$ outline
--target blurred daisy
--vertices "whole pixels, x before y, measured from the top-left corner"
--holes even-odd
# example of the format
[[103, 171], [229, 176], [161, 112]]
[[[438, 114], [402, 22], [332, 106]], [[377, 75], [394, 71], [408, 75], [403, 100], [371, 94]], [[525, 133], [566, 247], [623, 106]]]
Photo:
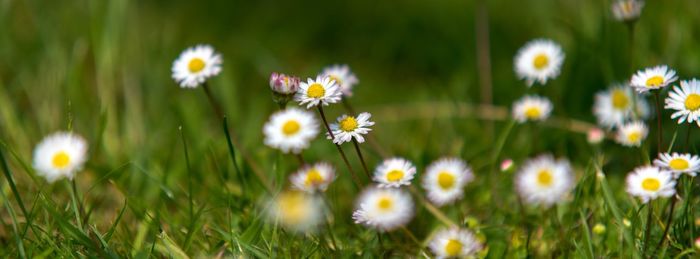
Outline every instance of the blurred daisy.
[[[609, 128], [614, 128], [628, 121], [633, 118], [635, 111], [634, 106], [633, 92], [629, 87], [621, 86], [616, 86], [607, 90], [599, 92], [596, 95], [593, 108], [593, 112], [597, 119], [599, 125]], [[637, 96], [636, 101], [637, 110], [636, 111], [638, 116], [642, 119], [648, 118], [650, 114], [649, 106], [645, 99], [641, 96]]]
[[[346, 142], [350, 142], [354, 138], [357, 142], [362, 143], [365, 141], [363, 135], [368, 134], [371, 129], [369, 127], [374, 125], [375, 123], [369, 120], [372, 114], [366, 112], [362, 112], [356, 117], [353, 116], [343, 115], [337, 118], [337, 122], [330, 125], [332, 131], [334, 136], [333, 142], [337, 144], [341, 144]], [[326, 133], [328, 139], [331, 139], [330, 134]]]
[[288, 95], [295, 94], [299, 88], [300, 80], [298, 77], [288, 76], [289, 75], [275, 73], [273, 72], [270, 78], [270, 84], [271, 90], [275, 93], [283, 95]]
[[513, 107], [512, 114], [516, 121], [523, 123], [527, 121], [542, 121], [548, 118], [552, 110], [552, 105], [550, 101], [546, 98], [534, 95], [530, 96], [525, 96], [520, 99], [514, 103]]
[[406, 192], [400, 189], [371, 187], [361, 193], [357, 202], [356, 209], [353, 213], [353, 219], [356, 224], [361, 224], [384, 231], [388, 231], [408, 223], [413, 216], [413, 209], [414, 205], [411, 196]]
[[342, 93], [341, 93], [338, 85], [333, 80], [328, 77], [317, 76], [315, 80], [310, 78], [305, 82], [301, 82], [298, 90], [295, 96], [296, 101], [300, 102], [300, 105], [307, 105], [307, 109], [319, 105], [326, 105], [340, 101]]
[[433, 203], [440, 206], [450, 203], [463, 197], [463, 187], [473, 180], [474, 176], [470, 167], [463, 161], [456, 158], [443, 158], [432, 163], [426, 168], [426, 172], [423, 177], [422, 186], [426, 189], [428, 199]]
[[353, 74], [348, 65], [334, 65], [325, 68], [322, 72], [321, 76], [328, 77], [334, 81], [338, 84], [343, 95], [348, 96], [352, 96], [352, 92], [353, 86], [359, 82], [358, 78]]
[[296, 108], [289, 108], [275, 113], [271, 116], [269, 121], [264, 125], [263, 132], [265, 136], [264, 143], [269, 146], [280, 150], [286, 153], [298, 153], [309, 146], [310, 142], [315, 138], [319, 131], [317, 122], [312, 113]]
[[631, 195], [641, 199], [642, 203], [646, 203], [651, 200], [661, 197], [669, 197], [675, 194], [675, 185], [676, 183], [670, 171], [658, 169], [660, 168], [653, 166], [643, 166], [637, 168], [626, 176], [626, 191]]
[[638, 71], [632, 78], [629, 84], [634, 88], [640, 93], [646, 92], [650, 90], [659, 89], [665, 87], [669, 84], [677, 80], [676, 72], [665, 65], [662, 65]]
[[416, 167], [409, 161], [402, 158], [392, 158], [383, 161], [376, 169], [374, 173], [373, 180], [379, 183], [378, 187], [399, 187], [403, 185], [410, 185], [413, 178], [416, 173]]
[[639, 18], [641, 12], [645, 2], [638, 0], [618, 0], [613, 2], [611, 6], [612, 12], [616, 20], [626, 22], [633, 21]]
[[327, 187], [336, 177], [334, 168], [328, 163], [321, 162], [313, 165], [306, 165], [289, 178], [293, 188], [299, 190], [311, 193], [318, 191], [322, 192], [326, 191]]
[[182, 88], [194, 88], [203, 83], [209, 78], [218, 75], [221, 70], [222, 59], [220, 54], [216, 53], [213, 47], [209, 45], [198, 45], [187, 49], [174, 61], [172, 68], [172, 77]]
[[674, 86], [673, 91], [669, 92], [669, 96], [665, 100], [665, 108], [677, 111], [671, 115], [672, 120], [678, 118], [678, 124], [685, 122], [691, 123], [696, 122], [699, 127], [700, 125], [700, 81], [694, 79], [686, 81], [681, 81], [680, 86]]
[[525, 162], [519, 171], [516, 176], [516, 189], [519, 194], [525, 203], [547, 207], [564, 200], [565, 196], [569, 193], [573, 186], [574, 177], [569, 162], [565, 159], [556, 160], [550, 155], [541, 155]]
[[641, 146], [642, 141], [645, 140], [648, 134], [648, 128], [643, 122], [639, 121], [635, 121], [626, 123], [619, 127], [617, 131], [616, 138], [617, 142], [624, 146], [635, 147]]
[[445, 229], [437, 232], [430, 242], [429, 246], [431, 250], [436, 256], [436, 258], [462, 258], [474, 256], [482, 249], [482, 245], [471, 231], [465, 229], [453, 228]]
[[45, 178], [49, 182], [53, 182], [61, 178], [65, 177], [69, 179], [73, 179], [75, 173], [82, 168], [87, 159], [87, 152], [88, 144], [81, 136], [67, 132], [57, 132], [45, 137], [36, 147], [34, 151], [33, 166], [37, 170], [37, 174]]
[[322, 202], [317, 198], [311, 195], [296, 191], [283, 191], [270, 201], [268, 211], [271, 220], [278, 222], [287, 229], [297, 232], [306, 232], [313, 231], [316, 226], [320, 223], [323, 218], [323, 213]]
[[674, 153], [671, 154], [667, 153], [660, 153], [659, 158], [654, 160], [654, 165], [669, 170], [674, 174], [674, 178], [678, 178], [683, 172], [693, 177], [697, 175], [696, 174], [700, 169], [700, 159], [697, 155], [685, 154]]
[[532, 86], [536, 82], [544, 85], [548, 79], [554, 79], [559, 75], [561, 67], [565, 57], [560, 45], [549, 39], [537, 39], [529, 42], [519, 50], [515, 58], [515, 72], [520, 79], [525, 79], [528, 86]]

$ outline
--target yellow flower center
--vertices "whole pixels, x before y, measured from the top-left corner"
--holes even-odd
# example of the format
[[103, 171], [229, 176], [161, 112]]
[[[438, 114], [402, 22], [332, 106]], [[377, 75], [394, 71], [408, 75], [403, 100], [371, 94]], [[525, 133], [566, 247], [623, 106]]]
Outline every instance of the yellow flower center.
[[664, 78], [661, 76], [657, 76], [659, 75], [655, 76], [654, 76], [648, 79], [647, 78], [646, 85], [648, 87], [657, 87], [664, 83]]
[[459, 241], [454, 239], [450, 239], [445, 246], [445, 251], [448, 256], [453, 257], [460, 255], [463, 245]]
[[631, 132], [633, 133], [629, 133], [627, 137], [629, 142], [634, 143], [639, 142], [641, 139], [641, 133], [639, 132]]
[[526, 108], [525, 115], [528, 119], [536, 119], [540, 117], [541, 113], [540, 109], [537, 107], [533, 107]]
[[188, 68], [191, 73], [195, 73], [199, 72], [204, 69], [205, 65], [205, 63], [202, 59], [198, 58], [192, 58], [188, 64]]
[[689, 94], [686, 99], [684, 103], [686, 108], [687, 109], [691, 111], [695, 111], [699, 109], [700, 107], [700, 95], [696, 94]]
[[542, 170], [538, 173], [537, 177], [537, 181], [539, 185], [546, 187], [550, 186], [553, 182], [553, 178], [552, 173], [548, 170]]
[[324, 96], [325, 94], [325, 89], [321, 84], [315, 83], [311, 85], [310, 85], [307, 90], [307, 95], [312, 98], [320, 98]]
[[296, 134], [300, 129], [300, 124], [295, 120], [289, 120], [283, 125], [282, 130], [283, 133], [288, 136]]
[[347, 117], [340, 121], [340, 129], [346, 132], [351, 132], [355, 130], [358, 126], [358, 123], [354, 117], [350, 116]]
[[676, 159], [672, 159], [669, 163], [669, 167], [674, 170], [684, 170], [689, 168], [689, 164], [687, 160], [679, 158], [674, 158]]
[[342, 80], [340, 80], [340, 78], [336, 76], [332, 75], [330, 75], [329, 78], [334, 81], [336, 81], [334, 82], [338, 85], [341, 85], [342, 84]]
[[307, 186], [315, 186], [320, 184], [323, 183], [324, 180], [319, 171], [315, 169], [312, 169], [307, 173], [306, 178], [304, 184]]
[[647, 178], [642, 181], [642, 188], [647, 191], [655, 191], [659, 190], [661, 184], [660, 183], [658, 179], [654, 178]]
[[306, 198], [303, 194], [296, 192], [287, 192], [280, 195], [277, 200], [277, 205], [280, 212], [281, 218], [282, 221], [292, 225], [301, 223], [308, 216], [306, 209], [309, 207], [305, 206]]
[[70, 162], [70, 157], [66, 152], [62, 151], [60, 151], [53, 156], [52, 161], [53, 166], [59, 169], [62, 169], [68, 166]]
[[533, 65], [536, 69], [541, 70], [545, 68], [546, 68], [549, 63], [549, 59], [547, 55], [543, 53], [542, 54], [538, 54], [533, 60]]
[[393, 202], [391, 198], [387, 197], [383, 197], [379, 199], [377, 203], [377, 207], [382, 210], [387, 210], [392, 208], [393, 204]]
[[613, 107], [617, 109], [622, 110], [627, 108], [629, 103], [629, 99], [625, 91], [617, 89], [612, 92], [611, 99]]
[[438, 174], [438, 178], [437, 180], [438, 184], [441, 188], [445, 190], [449, 189], [454, 186], [456, 180], [455, 176], [448, 172], [441, 172]]
[[404, 175], [404, 172], [400, 170], [393, 170], [388, 173], [387, 173], [386, 177], [389, 182], [396, 182], [402, 179]]

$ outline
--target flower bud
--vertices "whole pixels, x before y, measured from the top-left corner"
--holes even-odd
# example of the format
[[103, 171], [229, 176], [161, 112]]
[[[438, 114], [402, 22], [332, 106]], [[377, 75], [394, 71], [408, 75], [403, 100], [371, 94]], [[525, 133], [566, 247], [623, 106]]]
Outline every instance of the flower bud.
[[288, 76], [284, 74], [279, 74], [273, 72], [270, 77], [270, 86], [272, 91], [278, 94], [285, 95], [290, 95], [296, 93], [299, 88], [300, 79], [298, 77]]

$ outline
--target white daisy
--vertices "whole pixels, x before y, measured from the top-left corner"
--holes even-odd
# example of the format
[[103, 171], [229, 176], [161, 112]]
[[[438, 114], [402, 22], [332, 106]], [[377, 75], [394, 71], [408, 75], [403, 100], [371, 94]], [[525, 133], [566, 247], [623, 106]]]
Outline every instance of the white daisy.
[[465, 229], [453, 228], [448, 229], [444, 229], [436, 233], [430, 242], [429, 246], [431, 250], [436, 256], [436, 258], [462, 258], [474, 256], [481, 250], [483, 246], [471, 231]]
[[422, 185], [426, 190], [428, 199], [433, 203], [440, 206], [450, 203], [462, 198], [464, 186], [473, 180], [474, 176], [470, 167], [462, 160], [455, 158], [443, 158], [432, 163], [426, 168], [426, 172], [423, 177]]
[[640, 93], [646, 92], [650, 90], [659, 89], [665, 87], [669, 84], [677, 80], [676, 72], [672, 69], [665, 65], [661, 65], [651, 68], [647, 68], [643, 70], [639, 70], [635, 75], [633, 75], [630, 81], [630, 85], [634, 88]]
[[278, 94], [284, 95], [288, 95], [295, 94], [299, 88], [300, 80], [298, 77], [288, 76], [289, 75], [275, 73], [273, 72], [270, 77], [270, 86], [272, 91]]
[[328, 186], [336, 177], [334, 168], [328, 163], [323, 162], [312, 165], [306, 165], [289, 178], [293, 188], [299, 190], [311, 193], [318, 191], [325, 192]]
[[[363, 135], [368, 134], [372, 129], [368, 127], [375, 125], [375, 122], [370, 121], [371, 113], [364, 112], [355, 117], [353, 116], [343, 115], [337, 118], [337, 122], [330, 125], [330, 127], [334, 136], [333, 143], [340, 144], [347, 142], [350, 142], [354, 138], [357, 142], [362, 143], [365, 141]], [[330, 134], [326, 133], [328, 139], [331, 139]]]
[[270, 201], [268, 207], [268, 215], [271, 220], [278, 222], [284, 227], [295, 232], [306, 232], [313, 231], [322, 221], [324, 213], [321, 200], [315, 196], [307, 194], [303, 192], [293, 191], [283, 191]]
[[319, 131], [317, 122], [313, 113], [296, 108], [289, 108], [275, 113], [271, 116], [269, 121], [264, 125], [263, 132], [265, 136], [264, 143], [272, 148], [276, 148], [286, 153], [298, 153], [309, 146], [310, 142], [315, 138]]
[[685, 154], [674, 153], [671, 154], [667, 153], [660, 153], [659, 158], [654, 160], [654, 165], [671, 171], [676, 179], [682, 174], [685, 173], [693, 177], [697, 175], [696, 174], [700, 169], [700, 159], [697, 155]]
[[691, 79], [693, 80], [681, 81], [679, 86], [674, 86], [673, 91], [669, 92], [669, 96], [665, 100], [665, 108], [677, 111], [671, 115], [672, 120], [678, 118], [678, 123], [680, 124], [687, 121], [689, 123], [696, 122], [699, 127], [700, 125], [700, 82], [696, 79]]
[[648, 134], [648, 128], [643, 122], [639, 121], [633, 121], [624, 124], [620, 126], [617, 130], [616, 137], [617, 142], [624, 146], [635, 147], [639, 147], [646, 138]]
[[325, 68], [321, 74], [321, 76], [326, 76], [333, 80], [338, 84], [343, 95], [348, 96], [352, 96], [352, 92], [353, 86], [360, 82], [359, 81], [358, 78], [353, 74], [348, 65], [334, 65]]
[[307, 105], [307, 109], [319, 105], [328, 105], [340, 101], [342, 94], [336, 82], [328, 77], [317, 76], [315, 80], [310, 78], [308, 78], [307, 82], [301, 82], [298, 90], [295, 96], [296, 101], [300, 102], [300, 105]]
[[633, 92], [629, 87], [623, 86], [616, 86], [606, 90], [596, 93], [593, 109], [593, 112], [597, 119], [599, 125], [609, 128], [614, 128], [634, 118], [635, 111], [641, 120], [649, 117], [650, 113], [649, 105], [643, 96], [636, 95], [636, 111], [633, 109], [635, 101]]
[[661, 197], [670, 197], [675, 194], [675, 185], [676, 183], [670, 171], [658, 169], [660, 168], [653, 166], [643, 166], [637, 168], [626, 176], [626, 191], [631, 195], [641, 199], [642, 203], [646, 203], [651, 200]]
[[374, 173], [373, 180], [379, 183], [378, 186], [383, 188], [388, 187], [399, 187], [403, 185], [410, 185], [413, 178], [416, 173], [416, 167], [409, 161], [402, 158], [392, 158], [383, 161], [376, 169]]
[[413, 210], [414, 204], [410, 195], [406, 192], [400, 189], [388, 188], [381, 188], [371, 187], [361, 193], [356, 204], [356, 209], [353, 213], [353, 219], [356, 224], [362, 224], [366, 226], [378, 229], [382, 231], [388, 231], [404, 225], [409, 222], [413, 215]]
[[527, 43], [520, 49], [515, 57], [515, 72], [520, 79], [525, 79], [528, 86], [532, 86], [536, 82], [545, 85], [548, 79], [554, 79], [559, 75], [561, 67], [565, 57], [560, 45], [549, 39], [536, 39]]
[[638, 19], [641, 13], [642, 9], [644, 5], [644, 1], [638, 0], [618, 0], [613, 2], [611, 6], [612, 12], [616, 20], [625, 22], [632, 21]]
[[513, 104], [512, 115], [517, 122], [523, 123], [527, 121], [542, 121], [548, 118], [552, 110], [552, 104], [547, 98], [534, 95], [529, 96], [525, 96], [520, 99]]
[[221, 70], [222, 58], [220, 54], [216, 53], [213, 47], [209, 45], [198, 45], [187, 49], [181, 53], [179, 57], [174, 62], [172, 68], [172, 77], [182, 88], [194, 88], [203, 83], [209, 78], [218, 75]]
[[87, 159], [87, 153], [88, 145], [84, 138], [75, 134], [67, 132], [58, 132], [47, 136], [37, 145], [34, 151], [33, 166], [37, 170], [37, 174], [44, 177], [49, 182], [53, 182], [61, 178], [65, 177], [69, 179], [73, 179], [75, 173], [83, 168], [83, 166]]
[[562, 201], [571, 190], [573, 188], [574, 178], [570, 164], [566, 159], [555, 160], [551, 155], [541, 155], [525, 162], [519, 171], [516, 176], [516, 189], [519, 194], [525, 203], [536, 205], [541, 205], [544, 207], [548, 207]]

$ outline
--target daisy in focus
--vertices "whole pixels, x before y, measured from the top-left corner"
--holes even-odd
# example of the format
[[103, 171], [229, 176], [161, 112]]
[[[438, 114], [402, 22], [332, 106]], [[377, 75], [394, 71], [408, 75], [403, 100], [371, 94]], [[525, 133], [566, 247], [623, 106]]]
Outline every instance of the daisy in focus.
[[633, 21], [638, 19], [641, 13], [642, 9], [644, 5], [644, 2], [640, 0], [617, 0], [612, 3], [611, 7], [614, 18], [619, 21], [628, 22]]
[[33, 166], [36, 170], [38, 175], [42, 176], [50, 183], [65, 177], [72, 180], [76, 172], [82, 169], [87, 159], [87, 153], [88, 145], [84, 138], [75, 134], [67, 132], [58, 132], [47, 136], [37, 145], [34, 151], [33, 162]]
[[672, 69], [665, 65], [662, 65], [638, 71], [632, 78], [629, 85], [636, 89], [639, 93], [643, 93], [651, 90], [663, 88], [669, 84], [677, 80], [676, 72]]
[[648, 104], [642, 96], [636, 96], [636, 111], [634, 108], [635, 104], [634, 93], [629, 87], [623, 86], [616, 86], [607, 90], [596, 93], [593, 109], [593, 112], [597, 119], [599, 125], [609, 128], [614, 128], [634, 118], [635, 111], [641, 120], [649, 117], [650, 111]]
[[464, 186], [473, 180], [474, 176], [470, 167], [462, 160], [455, 158], [443, 158], [432, 163], [426, 168], [426, 172], [423, 177], [422, 186], [426, 190], [428, 199], [433, 203], [440, 206], [453, 202], [462, 198]]
[[616, 141], [624, 146], [633, 147], [639, 147], [643, 141], [647, 138], [648, 134], [648, 128], [643, 122], [639, 121], [632, 121], [624, 124], [618, 128], [616, 135]]
[[525, 79], [528, 86], [532, 86], [536, 82], [544, 85], [550, 79], [554, 79], [559, 75], [565, 56], [560, 45], [549, 39], [536, 39], [527, 43], [520, 49], [515, 57], [515, 72], [520, 79]]
[[402, 158], [392, 158], [383, 161], [376, 169], [374, 173], [373, 180], [378, 183], [378, 186], [383, 188], [390, 187], [399, 187], [403, 185], [410, 185], [413, 178], [416, 173], [416, 167], [409, 161]]
[[341, 100], [342, 93], [341, 92], [338, 85], [329, 77], [318, 76], [315, 80], [310, 78], [305, 82], [301, 82], [298, 90], [295, 96], [295, 100], [298, 101], [301, 106], [306, 105], [307, 109], [313, 107], [320, 105], [326, 106], [333, 103], [336, 103]]
[[473, 256], [476, 256], [478, 252], [482, 249], [482, 245], [471, 231], [465, 229], [453, 228], [445, 229], [437, 232], [430, 242], [429, 246], [431, 250], [436, 256], [436, 258], [461, 258]]
[[340, 86], [340, 90], [344, 96], [352, 96], [352, 92], [353, 86], [360, 82], [359, 81], [358, 78], [353, 74], [348, 65], [333, 65], [323, 69], [321, 76], [328, 77], [334, 81]]
[[512, 114], [513, 118], [520, 123], [523, 123], [529, 121], [542, 121], [548, 118], [552, 110], [552, 103], [546, 98], [538, 96], [533, 95], [531, 96], [525, 96], [515, 102], [512, 109]]
[[290, 181], [293, 189], [304, 191], [308, 193], [325, 192], [328, 186], [336, 177], [334, 168], [328, 163], [321, 162], [313, 165], [306, 165], [290, 177]]
[[296, 191], [283, 191], [270, 201], [268, 213], [271, 220], [278, 222], [287, 229], [297, 232], [306, 232], [313, 231], [322, 221], [324, 213], [321, 200], [311, 195]]
[[263, 132], [265, 136], [264, 143], [269, 146], [280, 150], [286, 153], [298, 153], [309, 146], [311, 141], [315, 138], [319, 131], [318, 127], [319, 125], [314, 117], [313, 113], [296, 108], [289, 108], [273, 114], [263, 128]]
[[361, 193], [357, 202], [356, 209], [353, 213], [353, 219], [356, 224], [362, 224], [369, 227], [375, 228], [382, 231], [389, 231], [406, 224], [413, 218], [413, 209], [414, 205], [410, 194], [400, 189], [388, 188], [381, 188], [371, 187]]
[[[334, 137], [333, 142], [336, 144], [341, 144], [346, 142], [350, 142], [354, 138], [357, 142], [362, 143], [365, 141], [363, 135], [368, 134], [371, 130], [370, 126], [374, 126], [375, 122], [370, 121], [371, 113], [364, 112], [355, 117], [353, 116], [343, 115], [337, 118], [337, 122], [330, 124], [330, 127]], [[331, 140], [331, 135], [327, 133], [327, 138]]]
[[644, 203], [648, 202], [659, 197], [670, 197], [675, 194], [675, 185], [676, 183], [670, 171], [660, 169], [654, 166], [643, 166], [637, 168], [626, 176], [626, 190], [629, 194], [638, 198]]
[[516, 185], [516, 190], [525, 203], [533, 205], [540, 205], [544, 207], [549, 207], [564, 200], [573, 187], [574, 179], [573, 173], [569, 162], [565, 159], [556, 160], [550, 155], [541, 155], [525, 162], [517, 174], [515, 179]]
[[693, 80], [681, 81], [679, 86], [674, 86], [672, 91], [669, 92], [668, 96], [665, 100], [665, 108], [667, 109], [676, 110], [671, 116], [672, 120], [678, 118], [678, 124], [686, 122], [691, 123], [696, 122], [699, 127], [700, 125], [700, 82], [696, 79], [691, 79]]
[[219, 74], [221, 70], [222, 58], [220, 54], [216, 53], [213, 47], [209, 45], [196, 45], [198, 46], [191, 47], [182, 52], [178, 58], [174, 62], [172, 68], [172, 78], [183, 88], [195, 88], [206, 81], [208, 79]]
[[683, 173], [687, 174], [692, 177], [696, 176], [697, 172], [700, 171], [700, 159], [697, 155], [685, 154], [674, 153], [670, 154], [671, 153], [660, 153], [658, 158], [654, 160], [654, 165], [667, 170], [671, 171], [676, 179]]

